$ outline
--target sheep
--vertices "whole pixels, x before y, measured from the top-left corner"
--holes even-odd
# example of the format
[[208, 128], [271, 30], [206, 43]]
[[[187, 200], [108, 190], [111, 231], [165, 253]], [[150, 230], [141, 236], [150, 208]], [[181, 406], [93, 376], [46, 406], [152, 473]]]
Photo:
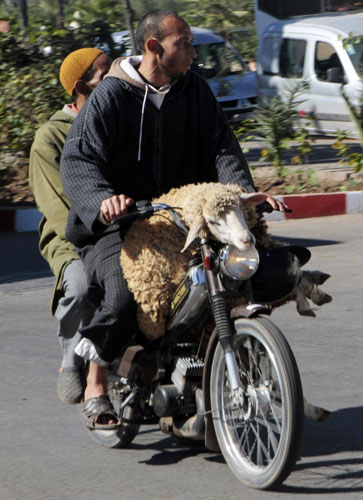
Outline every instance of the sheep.
[[[165, 323], [172, 297], [177, 287], [185, 275], [188, 262], [193, 258], [194, 252], [191, 245], [197, 236], [204, 237], [212, 236], [223, 243], [230, 244], [243, 249], [256, 242], [263, 248], [284, 245], [280, 242], [272, 241], [266, 224], [262, 216], [256, 212], [255, 206], [265, 200], [268, 195], [264, 193], [244, 193], [240, 186], [215, 183], [189, 184], [173, 190], [152, 201], [156, 203], [163, 203], [179, 208], [179, 214], [184, 224], [189, 230], [186, 240], [184, 234], [176, 227], [170, 214], [166, 212], [161, 216], [155, 216], [146, 220], [134, 222], [126, 236], [121, 256], [121, 263], [125, 277], [138, 305], [138, 325], [148, 338], [153, 339], [162, 336], [165, 331]], [[329, 302], [333, 299], [318, 288], [330, 275], [317, 271], [300, 271], [299, 281], [290, 295], [269, 305], [274, 308], [295, 300], [299, 314], [315, 316], [307, 300], [309, 297], [317, 306]]]
[[138, 325], [148, 338], [158, 338], [165, 333], [165, 323], [172, 296], [185, 274], [188, 262], [193, 258], [194, 253], [191, 245], [197, 236], [206, 237], [211, 234], [216, 240], [244, 249], [256, 241], [249, 229], [259, 223], [254, 206], [265, 200], [268, 196], [263, 193], [244, 193], [239, 186], [214, 183], [203, 183], [193, 184], [174, 189], [152, 202], [157, 203], [165, 203], [173, 207], [180, 207], [178, 211], [184, 224], [189, 230], [187, 238], [176, 228], [170, 215], [166, 212], [164, 217], [154, 216], [148, 220], [134, 222], [126, 236], [121, 254], [121, 263], [126, 281], [138, 305]]
[[[256, 238], [263, 248], [268, 248], [272, 243], [266, 224], [262, 216], [253, 208], [268, 197], [265, 193], [245, 194], [239, 186], [214, 183], [190, 184], [173, 190], [159, 198], [151, 200], [155, 203], [163, 203], [179, 208], [178, 212], [184, 224], [189, 230], [187, 238], [175, 225], [168, 211], [162, 216], [154, 216], [149, 219], [134, 222], [126, 235], [120, 259], [125, 278], [138, 306], [138, 325], [148, 338], [153, 339], [160, 337], [165, 333], [165, 323], [172, 297], [177, 287], [185, 275], [188, 263], [196, 253], [191, 246], [196, 236], [205, 237], [212, 236], [223, 243], [235, 245], [242, 250], [255, 242]], [[300, 310], [305, 310], [299, 303], [305, 304], [306, 296], [317, 301], [317, 285], [322, 284], [329, 276], [317, 271], [309, 273], [304, 271], [297, 287], [285, 301], [297, 299]], [[330, 417], [330, 412], [322, 408], [311, 405], [304, 397], [304, 410], [307, 417], [320, 422]], [[312, 278], [314, 282], [308, 290], [306, 284]]]

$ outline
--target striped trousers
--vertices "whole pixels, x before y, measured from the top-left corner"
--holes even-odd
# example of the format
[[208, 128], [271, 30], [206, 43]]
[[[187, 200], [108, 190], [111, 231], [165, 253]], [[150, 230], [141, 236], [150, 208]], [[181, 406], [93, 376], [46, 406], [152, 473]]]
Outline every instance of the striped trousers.
[[89, 338], [95, 346], [98, 354], [104, 361], [111, 362], [116, 358], [122, 347], [137, 328], [136, 311], [136, 304], [124, 278], [120, 262], [120, 256], [122, 245], [122, 236], [118, 230], [101, 237], [95, 245], [87, 248], [82, 258], [87, 272], [92, 283], [104, 290], [104, 297], [100, 305], [96, 310], [88, 325], [80, 329], [82, 336]]

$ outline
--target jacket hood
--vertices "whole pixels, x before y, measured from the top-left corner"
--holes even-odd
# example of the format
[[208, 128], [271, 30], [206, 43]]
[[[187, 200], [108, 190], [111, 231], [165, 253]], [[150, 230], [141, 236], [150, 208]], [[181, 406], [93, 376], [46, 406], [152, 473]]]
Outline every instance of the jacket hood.
[[[121, 57], [114, 60], [111, 66], [109, 71], [105, 77], [105, 78], [110, 77], [115, 77], [121, 79], [129, 84], [142, 90], [145, 90], [146, 84], [135, 79], [134, 79], [125, 72], [121, 66], [121, 60], [129, 59], [136, 64], [136, 62], [141, 62], [140, 58], [136, 56], [129, 58]], [[139, 58], [139, 61], [135, 60]]]
[[[137, 69], [141, 63], [142, 59], [142, 56], [130, 56], [128, 57], [121, 57], [114, 60], [109, 71], [105, 77], [116, 77], [137, 88], [145, 92], [147, 90], [148, 94], [154, 94], [163, 93], [178, 82], [175, 78], [159, 89], [156, 88], [151, 84], [143, 80], [142, 76], [137, 73]], [[130, 69], [127, 73], [123, 66], [126, 65], [126, 71], [128, 67]], [[134, 74], [134, 77], [131, 75]]]
[[132, 56], [125, 58], [118, 58], [113, 62], [109, 71], [105, 78], [110, 77], [115, 77], [123, 81], [133, 87], [142, 91], [144, 95], [142, 104], [139, 136], [138, 161], [141, 161], [141, 150], [144, 116], [146, 103], [150, 93], [150, 99], [156, 107], [160, 108], [163, 102], [165, 96], [176, 82], [178, 81], [174, 79], [157, 89], [151, 84], [143, 80], [143, 77], [136, 71], [142, 61], [142, 56]]
[[72, 110], [70, 106], [70, 105], [65, 104], [67, 105], [64, 105], [63, 109], [56, 112], [50, 117], [49, 121], [58, 121], [66, 123], [72, 123], [76, 117], [77, 117], [78, 113]]

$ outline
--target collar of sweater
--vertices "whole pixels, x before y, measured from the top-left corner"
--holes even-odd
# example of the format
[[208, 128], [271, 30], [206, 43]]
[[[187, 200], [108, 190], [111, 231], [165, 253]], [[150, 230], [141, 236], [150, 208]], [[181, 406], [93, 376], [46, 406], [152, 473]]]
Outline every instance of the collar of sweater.
[[74, 109], [72, 104], [65, 104], [62, 110], [65, 113], [71, 117], [74, 118], [78, 115], [78, 111], [77, 111]]
[[154, 87], [151, 83], [145, 81], [137, 70], [141, 63], [143, 55], [138, 56], [132, 56], [125, 58], [118, 58], [114, 60], [108, 73], [105, 78], [111, 76], [119, 78], [132, 85], [144, 91], [148, 86], [148, 94], [166, 94], [170, 90], [171, 86], [175, 84], [177, 80], [172, 80], [159, 88]]

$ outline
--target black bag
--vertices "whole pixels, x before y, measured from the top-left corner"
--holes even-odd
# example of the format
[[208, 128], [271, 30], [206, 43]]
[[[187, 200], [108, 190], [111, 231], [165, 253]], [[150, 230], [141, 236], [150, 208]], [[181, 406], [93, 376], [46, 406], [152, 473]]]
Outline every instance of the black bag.
[[299, 246], [284, 246], [268, 249], [258, 250], [260, 259], [259, 267], [251, 279], [253, 289], [254, 301], [266, 304], [280, 301], [290, 294], [300, 279], [301, 273], [301, 267], [311, 258], [311, 253], [307, 248]]

